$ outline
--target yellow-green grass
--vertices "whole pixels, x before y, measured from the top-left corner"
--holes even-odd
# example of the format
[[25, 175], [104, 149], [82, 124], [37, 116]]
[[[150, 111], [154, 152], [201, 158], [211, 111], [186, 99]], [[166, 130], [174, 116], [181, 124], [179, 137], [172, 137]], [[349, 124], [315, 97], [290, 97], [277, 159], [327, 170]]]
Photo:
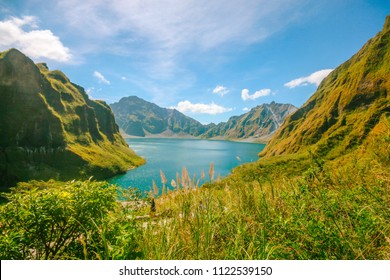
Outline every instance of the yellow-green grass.
[[[376, 127], [361, 147], [354, 152], [333, 160], [325, 160], [313, 154], [294, 155], [264, 159], [254, 163], [241, 166], [225, 179], [212, 181], [199, 188], [195, 179], [189, 177], [185, 169], [175, 182], [167, 182], [162, 175], [163, 185], [173, 184], [176, 189], [154, 198], [156, 211], [152, 211], [147, 201], [131, 190], [120, 197], [112, 191], [116, 188], [105, 183], [81, 182], [33, 182], [20, 184], [8, 198], [10, 202], [1, 206], [1, 211], [17, 211], [41, 211], [39, 217], [47, 217], [39, 220], [43, 231], [53, 228], [53, 223], [66, 219], [62, 216], [69, 212], [77, 220], [78, 214], [72, 210], [89, 203], [95, 210], [82, 217], [88, 225], [85, 229], [78, 227], [73, 236], [72, 242], [53, 253], [41, 244], [51, 244], [57, 240], [43, 241], [39, 237], [24, 231], [13, 222], [13, 216], [8, 213], [7, 220], [0, 220], [2, 258], [25, 258], [18, 253], [22, 247], [28, 258], [80, 259], [231, 259], [390, 259], [390, 253], [390, 145], [390, 125]], [[40, 246], [40, 256], [34, 255], [36, 246]], [[36, 229], [36, 223], [28, 223], [29, 229]], [[100, 188], [111, 190], [106, 192]]]
[[[221, 181], [209, 183], [200, 188], [177, 190], [156, 199], [156, 211], [150, 219], [142, 219], [138, 223], [143, 230], [137, 237], [145, 259], [388, 259], [390, 255], [390, 175], [390, 126], [383, 122], [374, 129], [361, 147], [353, 152], [333, 160], [325, 160], [312, 153], [274, 157], [236, 168], [231, 175]], [[149, 211], [145, 207], [138, 215], [143, 215]]]

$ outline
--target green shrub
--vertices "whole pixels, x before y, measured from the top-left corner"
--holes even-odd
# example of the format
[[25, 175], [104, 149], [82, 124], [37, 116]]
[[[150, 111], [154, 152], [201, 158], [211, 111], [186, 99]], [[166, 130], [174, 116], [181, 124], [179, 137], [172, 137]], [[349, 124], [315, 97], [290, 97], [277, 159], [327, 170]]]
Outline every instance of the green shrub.
[[54, 181], [44, 182], [33, 181], [28, 183], [21, 183], [10, 193], [5, 195], [8, 202], [0, 207], [0, 259], [94, 259], [127, 258], [134, 258], [138, 255], [133, 236], [136, 232], [135, 225], [125, 216], [126, 212], [119, 210], [121, 205], [117, 200], [117, 187], [104, 182], [85, 182], [75, 181], [64, 183]]

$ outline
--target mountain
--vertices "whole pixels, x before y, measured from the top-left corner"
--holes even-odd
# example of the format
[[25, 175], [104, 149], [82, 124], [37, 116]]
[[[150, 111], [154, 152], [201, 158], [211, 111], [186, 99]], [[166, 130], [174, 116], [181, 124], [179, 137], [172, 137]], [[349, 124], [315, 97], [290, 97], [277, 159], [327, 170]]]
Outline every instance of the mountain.
[[176, 137], [180, 136], [210, 138], [218, 138], [234, 140], [239, 139], [245, 139], [266, 141], [281, 125], [287, 115], [296, 110], [295, 106], [288, 104], [283, 104], [273, 103], [260, 105], [243, 115], [231, 117], [226, 123], [203, 125], [199, 122], [185, 115], [174, 109], [165, 109], [135, 96], [123, 98], [118, 102], [110, 105], [114, 113], [117, 122], [119, 126], [123, 131], [127, 135], [143, 137], [150, 135], [169, 136]]
[[333, 158], [346, 154], [360, 146], [368, 137], [377, 135], [389, 129], [390, 103], [390, 16], [388, 16], [381, 32], [371, 39], [353, 56], [347, 61], [339, 66], [324, 79], [317, 90], [301, 108], [289, 116], [260, 155], [264, 157], [301, 152], [311, 152], [323, 157]]
[[272, 103], [259, 105], [243, 115], [230, 117], [227, 122], [223, 122], [211, 128], [201, 136], [208, 138], [222, 137], [226, 139], [250, 139], [265, 142], [269, 139], [282, 124], [285, 118], [290, 114], [296, 111], [296, 107], [290, 104], [281, 104], [273, 102]]
[[82, 87], [74, 84], [59, 70], [50, 71], [44, 63], [38, 65], [15, 48], [0, 54], [0, 184], [5, 185], [31, 179], [46, 179], [53, 178], [61, 180], [94, 176], [98, 178], [105, 178], [142, 164], [144, 160], [137, 156], [128, 146], [120, 134], [110, 107], [102, 101], [96, 101], [90, 100]]
[[174, 109], [168, 109], [160, 107], [135, 96], [132, 96], [123, 98], [118, 102], [110, 105], [115, 116], [116, 121], [123, 132], [129, 135], [143, 137], [149, 135], [163, 135], [170, 136], [174, 135], [181, 136], [198, 136], [206, 131], [206, 127], [199, 122], [185, 115]]

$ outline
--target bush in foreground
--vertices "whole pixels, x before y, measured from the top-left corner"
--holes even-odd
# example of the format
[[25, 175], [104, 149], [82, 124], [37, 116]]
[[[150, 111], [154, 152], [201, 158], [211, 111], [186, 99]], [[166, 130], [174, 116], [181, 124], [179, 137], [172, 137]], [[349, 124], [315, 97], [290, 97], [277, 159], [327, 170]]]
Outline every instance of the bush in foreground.
[[45, 182], [32, 181], [27, 183], [21, 183], [9, 193], [5, 195], [8, 202], [0, 207], [0, 259], [115, 259], [120, 258], [133, 259], [139, 256], [134, 239], [136, 228], [131, 216], [125, 208], [118, 201], [118, 188], [105, 182], [75, 181], [65, 183], [53, 181]]

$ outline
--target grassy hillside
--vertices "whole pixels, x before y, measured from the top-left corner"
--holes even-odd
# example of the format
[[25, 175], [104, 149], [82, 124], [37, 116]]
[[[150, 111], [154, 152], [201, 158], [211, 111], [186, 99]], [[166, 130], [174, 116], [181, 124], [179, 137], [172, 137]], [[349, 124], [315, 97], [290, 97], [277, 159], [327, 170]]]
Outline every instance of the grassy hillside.
[[[390, 200], [390, 127], [387, 127], [387, 136], [370, 135], [358, 153], [351, 154], [347, 162], [325, 162], [321, 159], [296, 156], [272, 158], [239, 167], [226, 179], [209, 183], [199, 188], [184, 171], [179, 182], [175, 182], [176, 190], [166, 193], [155, 199], [155, 210], [151, 212], [150, 199], [143, 199], [131, 190], [118, 200], [116, 188], [103, 183], [83, 182], [32, 182], [20, 185], [8, 197], [10, 202], [0, 207], [0, 259], [222, 259], [390, 259], [390, 212], [388, 207]], [[71, 229], [69, 243], [64, 243], [60, 233]], [[71, 227], [78, 221], [83, 222], [84, 227]], [[47, 233], [47, 239], [42, 236], [39, 232]], [[373, 151], [372, 144], [379, 150]], [[29, 222], [35, 216], [36, 222]]]
[[[188, 183], [179, 190], [160, 197], [156, 201], [157, 212], [152, 214], [150, 219], [143, 220], [138, 225], [144, 229], [138, 237], [146, 259], [390, 259], [390, 125], [382, 121], [351, 154], [332, 160], [326, 160], [315, 155], [297, 154], [271, 157], [238, 167], [225, 179], [209, 183], [200, 188], [195, 188]], [[144, 208], [145, 213], [149, 213], [149, 208]]]
[[[382, 32], [368, 42], [356, 55], [336, 69], [320, 86], [318, 90], [303, 107], [287, 119], [259, 161], [237, 167], [227, 178], [214, 180], [212, 164], [209, 173], [209, 181], [200, 188], [184, 169], [180, 178], [169, 183], [175, 190], [167, 192], [167, 182], [162, 173], [161, 184], [165, 192], [159, 197], [153, 197], [159, 192], [152, 188], [149, 197], [145, 200], [132, 189], [118, 198], [114, 186], [91, 182], [32, 182], [21, 185], [6, 197], [11, 202], [0, 206], [0, 258], [32, 258], [141, 259], [364, 259], [390, 259], [390, 151], [389, 76], [389, 41], [390, 17], [388, 17]], [[78, 220], [88, 225], [84, 228], [74, 226], [66, 243], [58, 231]], [[75, 211], [86, 205], [101, 211]], [[51, 230], [52, 239], [34, 233]], [[67, 187], [63, 193], [57, 184]], [[97, 195], [81, 192], [89, 189]], [[102, 201], [103, 207], [97, 207], [96, 201]], [[82, 184], [92, 185], [87, 188], [80, 188]], [[30, 217], [37, 219], [38, 223], [32, 223]], [[90, 222], [97, 216], [96, 223]], [[69, 209], [63, 205], [73, 205]]]
[[263, 157], [300, 152], [312, 152], [327, 158], [334, 158], [350, 152], [359, 147], [371, 131], [375, 131], [377, 125], [381, 126], [387, 124], [390, 110], [390, 17], [387, 17], [383, 30], [365, 44], [361, 50], [350, 59], [335, 69], [328, 77], [323, 80], [318, 89], [306, 103], [297, 111], [288, 117], [285, 122], [261, 154]]
[[31, 179], [48, 179], [52, 178], [63, 180], [75, 178], [88, 178], [93, 175], [97, 178], [105, 178], [139, 165], [145, 162], [129, 148], [120, 134], [109, 106], [104, 101], [94, 101], [89, 99], [83, 88], [74, 84], [59, 70], [50, 71], [44, 63], [36, 65], [27, 57], [17, 50], [12, 49], [2, 54], [0, 61], [0, 120], [0, 185], [8, 186], [17, 181], [23, 181]]
[[390, 17], [388, 17], [382, 32], [372, 39], [354, 56], [335, 70], [322, 82], [317, 91], [302, 108], [289, 116], [269, 144], [258, 162], [244, 165], [234, 169], [231, 175], [219, 182], [213, 181], [196, 190], [188, 186], [160, 198], [156, 202], [157, 213], [151, 213], [156, 217], [139, 224], [145, 228], [139, 238], [146, 259], [390, 259], [390, 163], [389, 62], [390, 48], [389, 35]]

